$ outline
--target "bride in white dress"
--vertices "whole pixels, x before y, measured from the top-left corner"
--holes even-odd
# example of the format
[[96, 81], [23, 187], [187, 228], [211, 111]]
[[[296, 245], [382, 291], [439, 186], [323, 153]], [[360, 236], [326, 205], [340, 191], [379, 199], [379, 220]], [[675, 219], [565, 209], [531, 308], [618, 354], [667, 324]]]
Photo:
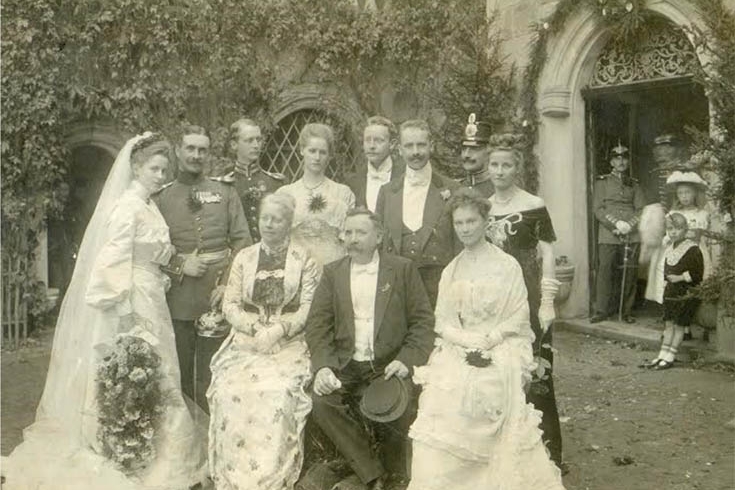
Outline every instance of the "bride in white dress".
[[541, 413], [525, 400], [524, 387], [531, 381], [531, 372], [535, 367], [532, 349], [534, 335], [530, 327], [527, 294], [520, 265], [514, 258], [485, 240], [485, 228], [490, 204], [475, 191], [461, 188], [453, 197], [450, 203], [455, 231], [465, 248], [442, 272], [436, 308], [436, 347], [427, 365], [415, 369], [414, 381], [423, 386], [417, 418], [410, 430], [413, 446], [412, 475], [408, 490], [478, 489], [495, 490], [563, 490], [560, 473], [549, 457], [541, 439]]
[[[3, 463], [4, 489], [103, 489], [107, 490], [142, 489], [171, 490], [186, 489], [204, 479], [206, 435], [197, 427], [182, 394], [172, 324], [165, 298], [168, 279], [158, 268], [169, 260], [173, 251], [165, 221], [150, 196], [164, 181], [169, 158], [169, 145], [148, 133], [129, 140], [116, 159], [84, 236], [72, 279], [59, 313], [47, 379], [35, 422], [24, 431], [24, 440]], [[142, 338], [149, 343], [160, 357], [160, 383], [164, 407], [153, 436], [154, 457], [138, 470], [123, 472], [110, 460], [102, 456], [102, 445], [98, 438], [98, 418], [95, 376], [102, 357], [111, 350], [119, 334]]]

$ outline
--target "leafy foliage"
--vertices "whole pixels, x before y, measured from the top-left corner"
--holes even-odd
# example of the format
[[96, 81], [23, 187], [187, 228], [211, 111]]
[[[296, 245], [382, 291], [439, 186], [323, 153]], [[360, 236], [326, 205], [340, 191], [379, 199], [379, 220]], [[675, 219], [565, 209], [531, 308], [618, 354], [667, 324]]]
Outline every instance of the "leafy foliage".
[[170, 0], [162, 3], [143, 0], [79, 0], [71, 3], [48, 0], [8, 0], [3, 4], [2, 75], [3, 124], [2, 128], [3, 256], [25, 259], [31, 273], [15, 278], [29, 293], [33, 280], [33, 253], [46, 218], [64, 211], [63, 183], [69, 159], [63, 133], [70, 123], [88, 120], [112, 121], [123, 130], [132, 133], [153, 129], [175, 138], [179, 123], [189, 120], [212, 130], [214, 153], [223, 155], [227, 125], [242, 115], [254, 116], [268, 129], [287, 89], [302, 84], [317, 84], [324, 89], [319, 110], [355, 125], [370, 115], [383, 113], [383, 95], [391, 90], [409, 95], [412, 115], [428, 118], [438, 136], [438, 151], [450, 172], [468, 112], [486, 113], [492, 122], [501, 120], [512, 100], [511, 72], [503, 70], [492, 19], [485, 18], [484, 2], [420, 0], [393, 3], [378, 12], [359, 10], [351, 0], [217, 0]]
[[695, 76], [704, 87], [713, 110], [715, 127], [712, 135], [705, 133], [695, 133], [694, 157], [700, 165], [716, 174], [717, 182], [710, 190], [710, 197], [719, 205], [719, 214], [724, 217], [721, 229], [710, 237], [719, 243], [722, 249], [719, 263], [713, 275], [702, 283], [698, 290], [698, 296], [706, 301], [719, 302], [729, 317], [735, 317], [735, 232], [732, 219], [735, 214], [735, 122], [735, 36], [735, 13], [725, 7], [721, 1], [697, 1], [700, 13], [705, 21], [706, 31], [694, 26], [689, 27], [695, 47], [706, 62]]

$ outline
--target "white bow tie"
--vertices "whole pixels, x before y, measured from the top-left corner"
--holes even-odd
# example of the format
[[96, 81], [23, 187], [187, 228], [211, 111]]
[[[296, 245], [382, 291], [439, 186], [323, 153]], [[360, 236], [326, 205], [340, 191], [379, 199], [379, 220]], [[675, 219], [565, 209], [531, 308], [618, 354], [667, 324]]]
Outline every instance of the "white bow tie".
[[378, 268], [378, 264], [375, 262], [371, 262], [367, 264], [359, 264], [353, 263], [353, 271], [357, 273], [369, 274], [373, 274], [377, 273]]

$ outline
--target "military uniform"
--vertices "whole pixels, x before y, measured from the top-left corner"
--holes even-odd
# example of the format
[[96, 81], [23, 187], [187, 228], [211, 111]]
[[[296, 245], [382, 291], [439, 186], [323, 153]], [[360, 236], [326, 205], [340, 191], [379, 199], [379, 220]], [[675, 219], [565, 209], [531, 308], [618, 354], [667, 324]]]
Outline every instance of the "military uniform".
[[[211, 376], [209, 361], [223, 339], [196, 338], [195, 321], [210, 308], [210, 294], [217, 285], [226, 284], [232, 256], [252, 242], [240, 200], [232, 185], [199, 175], [181, 172], [176, 180], [166, 186], [153, 196], [168, 226], [171, 241], [176, 249], [176, 254], [164, 269], [172, 278], [172, 285], [167, 294], [167, 300], [174, 327], [181, 374], [182, 390], [193, 399], [196, 382], [196, 401], [206, 410], [206, 392]], [[196, 254], [209, 265], [202, 277], [184, 276], [183, 269], [185, 258], [191, 254]], [[194, 363], [195, 351], [198, 365], [197, 379], [194, 380]]]
[[[640, 237], [637, 229], [641, 211], [645, 204], [645, 197], [636, 180], [628, 177], [611, 173], [599, 177], [594, 188], [593, 201], [594, 212], [598, 225], [598, 265], [596, 283], [595, 314], [601, 316], [611, 315], [618, 310], [619, 304], [623, 265], [625, 257], [624, 249], [627, 241], [629, 245], [625, 286], [623, 290], [623, 316], [629, 317], [635, 300], [635, 292]], [[616, 224], [619, 219], [631, 225], [631, 231], [626, 235], [616, 234]]]
[[494, 194], [494, 186], [491, 180], [489, 170], [485, 169], [474, 173], [468, 173], [466, 177], [460, 181], [460, 184], [465, 187], [475, 190], [483, 196], [487, 198]]
[[256, 242], [261, 240], [258, 228], [259, 208], [260, 200], [266, 195], [274, 192], [288, 182], [286, 176], [280, 173], [266, 171], [256, 164], [248, 168], [241, 167], [236, 165], [233, 170], [217, 180], [233, 184], [241, 201], [252, 239]]

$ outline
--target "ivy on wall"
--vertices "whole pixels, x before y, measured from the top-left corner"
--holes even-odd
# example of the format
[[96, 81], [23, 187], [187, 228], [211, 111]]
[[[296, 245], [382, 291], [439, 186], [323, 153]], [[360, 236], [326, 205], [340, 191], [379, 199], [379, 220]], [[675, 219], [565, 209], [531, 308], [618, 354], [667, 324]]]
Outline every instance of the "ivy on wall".
[[[410, 115], [428, 118], [436, 135], [440, 163], [451, 173], [468, 112], [486, 114], [493, 123], [502, 119], [513, 101], [512, 71], [504, 70], [492, 19], [485, 16], [485, 2], [464, 0], [395, 2], [378, 12], [357, 9], [351, 0], [217, 0], [169, 0], [161, 3], [142, 0], [80, 0], [70, 3], [51, 0], [9, 0], [3, 3], [2, 72], [2, 210], [3, 256], [26, 260], [32, 272], [33, 253], [46, 218], [63, 212], [65, 197], [60, 193], [70, 159], [64, 144], [64, 130], [71, 122], [109, 120], [131, 134], [154, 128], [172, 136], [182, 121], [191, 121], [213, 130], [213, 151], [223, 153], [226, 127], [243, 114], [258, 118], [267, 128], [284, 92], [291, 86], [313, 84], [333, 89], [317, 109], [354, 124], [370, 115], [384, 113], [383, 94], [392, 90], [406, 94], [411, 101]], [[32, 273], [14, 280], [30, 292], [34, 280]], [[345, 114], [345, 105], [357, 107], [357, 114]]]
[[[718, 269], [699, 289], [699, 297], [707, 301], [722, 300], [731, 317], [735, 317], [735, 237], [732, 220], [735, 215], [735, 195], [732, 191], [735, 186], [735, 36], [735, 14], [724, 6], [722, 0], [691, 0], [703, 20], [704, 27], [688, 26], [687, 30], [693, 39], [695, 47], [708, 61], [695, 75], [695, 80], [703, 85], [715, 115], [715, 128], [713, 137], [708, 133], [696, 133], [692, 151], [695, 160], [705, 168], [716, 173], [719, 181], [710, 195], [717, 204], [725, 222], [722, 230], [711, 234], [712, 239], [721, 242], [723, 251]], [[646, 0], [561, 0], [552, 14], [545, 20], [535, 25], [536, 37], [531, 46], [528, 64], [524, 72], [519, 101], [522, 117], [518, 127], [525, 135], [525, 156], [528, 161], [535, 162], [526, 177], [532, 190], [537, 184], [537, 158], [534, 148], [538, 138], [539, 118], [538, 107], [538, 83], [548, 55], [547, 50], [549, 41], [561, 33], [571, 16], [583, 9], [590, 9], [601, 24], [611, 31], [611, 38], [622, 46], [634, 51], [646, 33], [645, 24], [654, 14], [646, 8]]]

